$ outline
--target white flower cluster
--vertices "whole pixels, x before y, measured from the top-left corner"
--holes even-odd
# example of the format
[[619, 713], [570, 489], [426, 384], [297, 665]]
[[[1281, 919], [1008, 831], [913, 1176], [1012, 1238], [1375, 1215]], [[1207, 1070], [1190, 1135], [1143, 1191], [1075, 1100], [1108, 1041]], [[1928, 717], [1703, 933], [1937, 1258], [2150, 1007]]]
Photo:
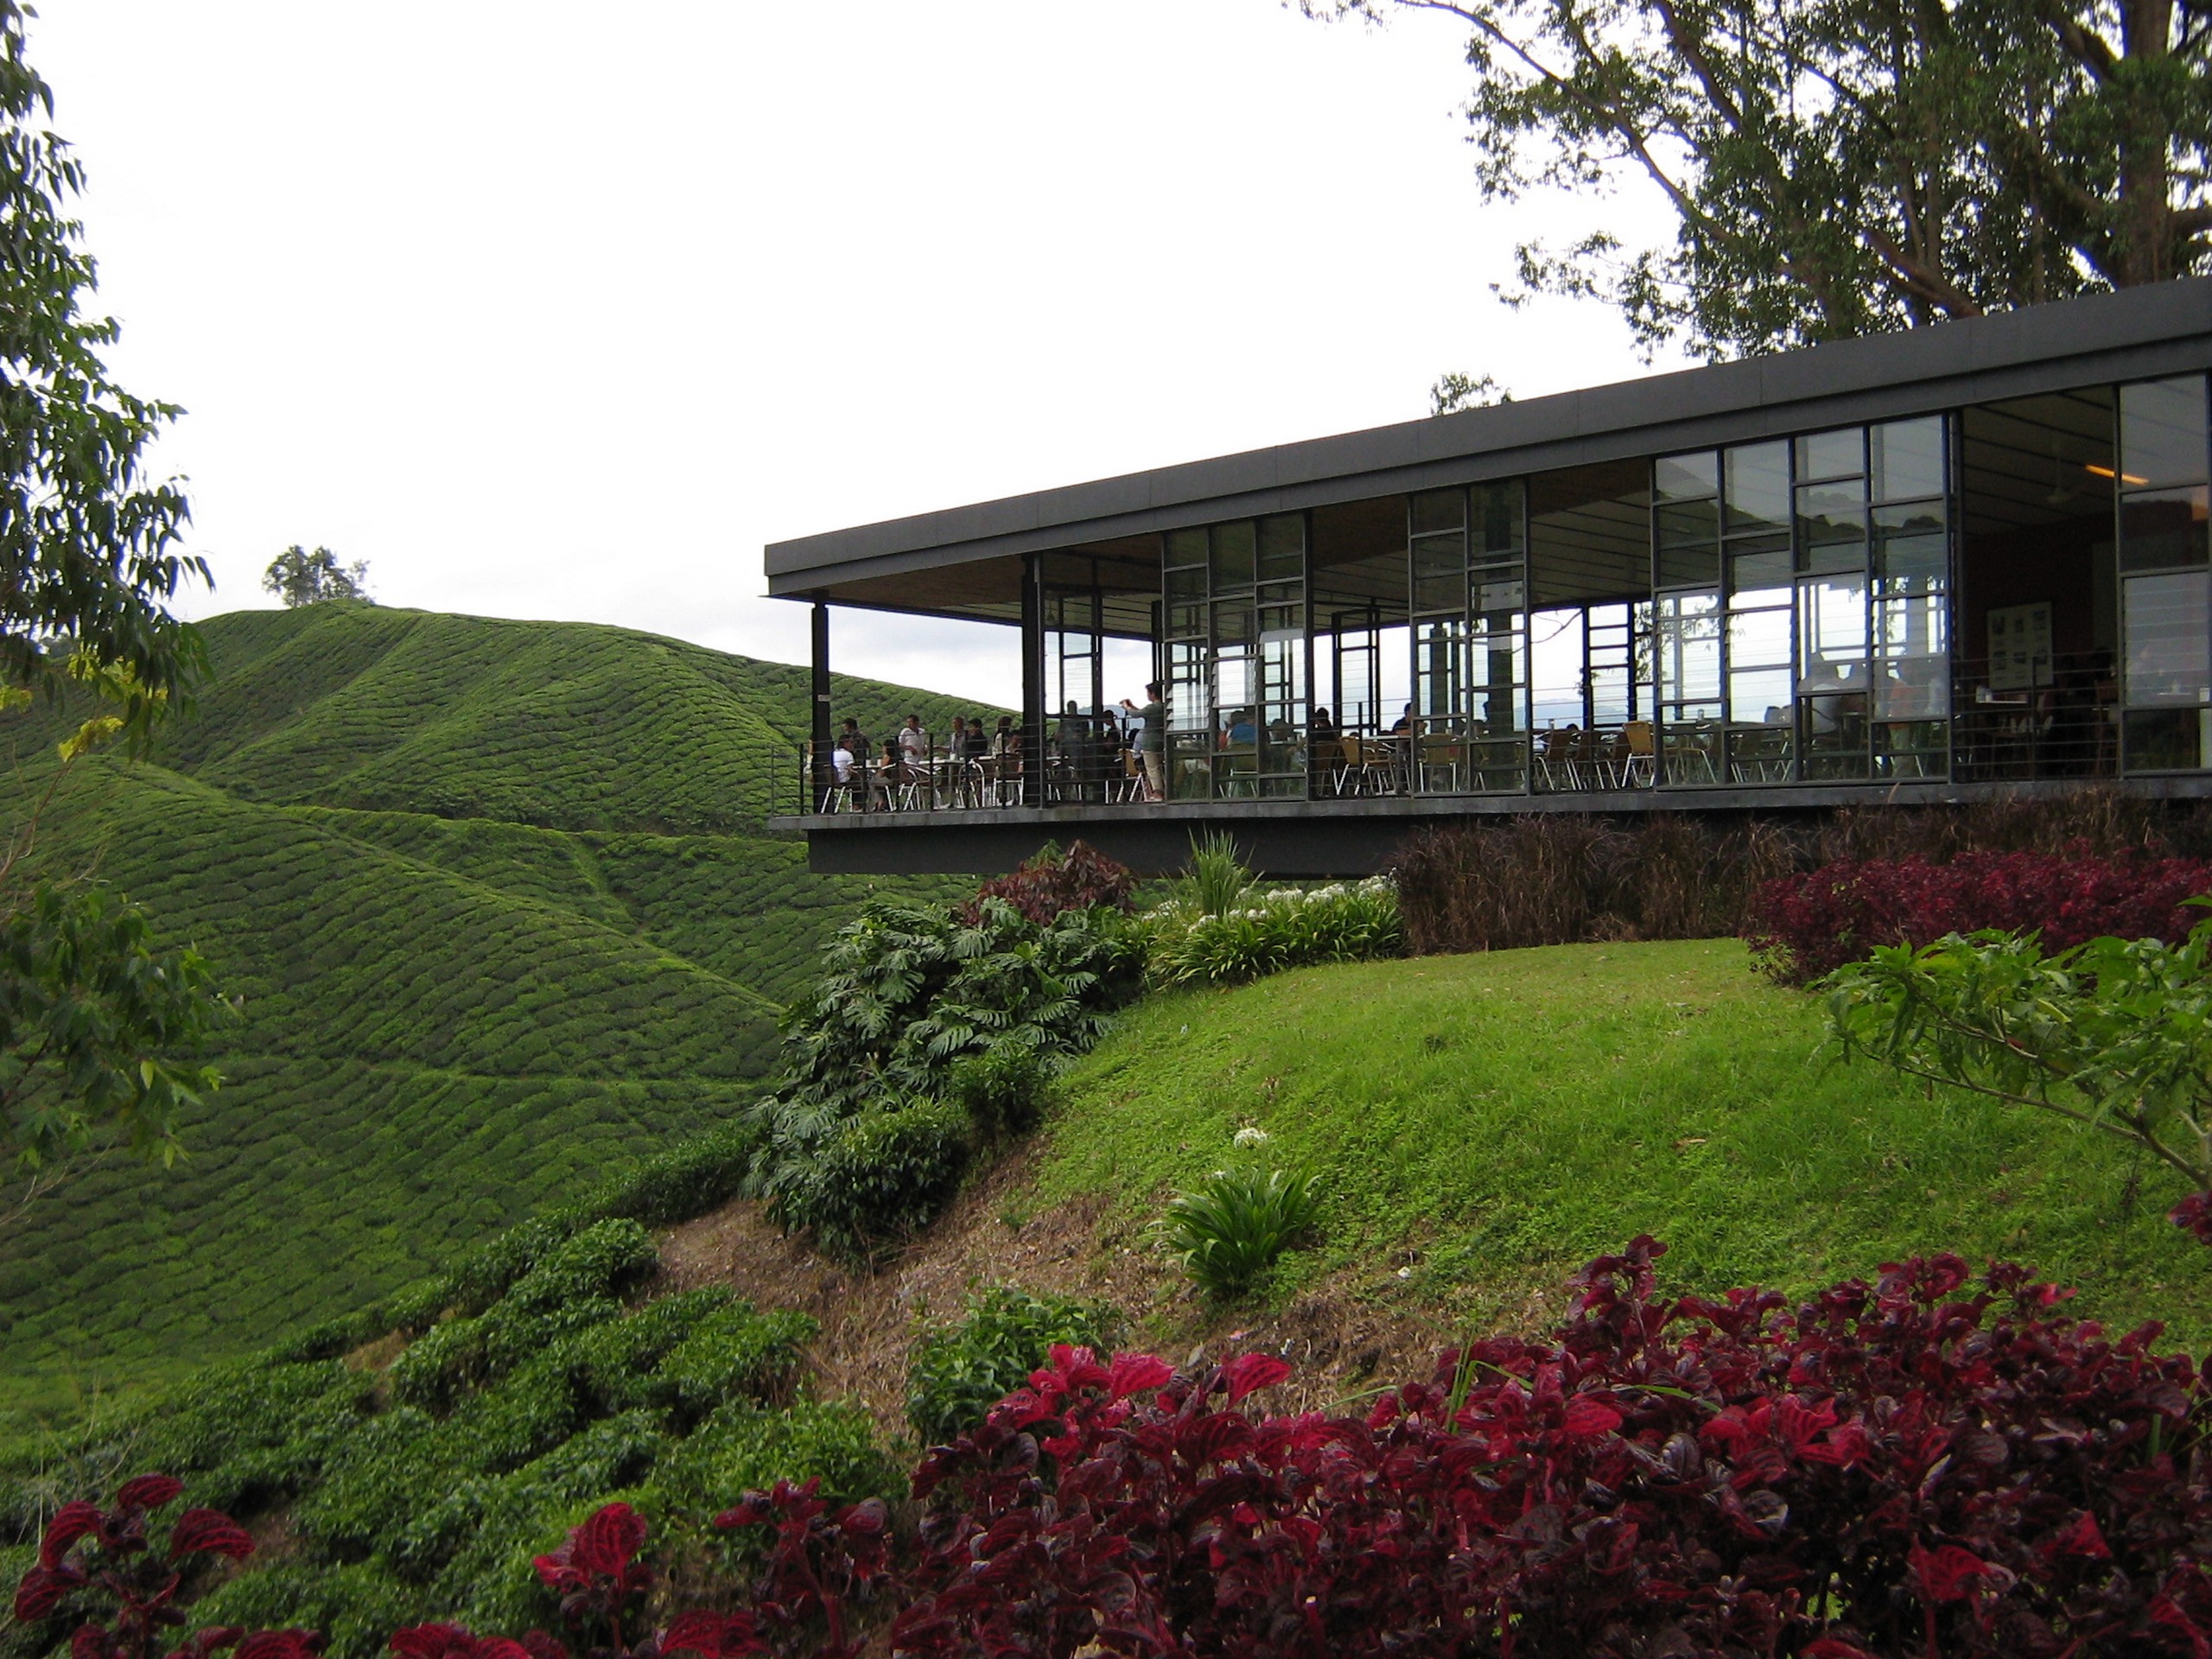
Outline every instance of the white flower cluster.
[[1267, 1144], [1273, 1139], [1269, 1133], [1255, 1126], [1248, 1125], [1238, 1129], [1232, 1137], [1232, 1144], [1242, 1150]]

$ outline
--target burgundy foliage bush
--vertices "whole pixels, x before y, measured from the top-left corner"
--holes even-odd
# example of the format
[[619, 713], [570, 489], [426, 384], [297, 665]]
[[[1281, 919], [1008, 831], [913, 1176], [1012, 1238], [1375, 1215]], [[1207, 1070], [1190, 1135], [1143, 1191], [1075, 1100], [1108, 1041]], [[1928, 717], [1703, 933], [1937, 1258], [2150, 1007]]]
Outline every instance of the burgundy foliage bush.
[[42, 1535], [37, 1560], [19, 1581], [13, 1604], [14, 1618], [26, 1624], [76, 1624], [69, 1642], [72, 1659], [149, 1659], [168, 1646], [169, 1659], [207, 1659], [219, 1649], [234, 1649], [236, 1659], [313, 1659], [313, 1633], [297, 1630], [248, 1633], [233, 1626], [203, 1629], [187, 1637], [176, 1635], [188, 1620], [176, 1602], [188, 1571], [206, 1557], [244, 1560], [255, 1548], [248, 1534], [228, 1516], [207, 1509], [188, 1508], [171, 1524], [166, 1550], [156, 1550], [148, 1535], [152, 1516], [181, 1497], [182, 1483], [165, 1475], [149, 1473], [124, 1483], [105, 1510], [84, 1499], [69, 1503], [56, 1512]]
[[1582, 1274], [1579, 1312], [1553, 1343], [1490, 1340], [1382, 1401], [1365, 1420], [1251, 1417], [1236, 1409], [1242, 1393], [1285, 1369], [1250, 1357], [1196, 1382], [1128, 1358], [1106, 1368], [1067, 1350], [967, 1440], [932, 1454], [918, 1473], [932, 1591], [899, 1619], [893, 1648], [918, 1654], [1069, 1652], [1090, 1638], [1116, 1651], [1212, 1655], [1801, 1656], [1808, 1656], [2212, 1653], [2212, 1499], [2193, 1444], [2198, 1380], [2189, 1360], [2151, 1354], [2155, 1326], [2111, 1342], [2094, 1325], [2050, 1316], [2058, 1294], [2003, 1267], [1978, 1285], [1948, 1255], [1887, 1269], [1878, 1287], [1847, 1282], [1794, 1312], [1778, 1294], [1738, 1291], [1721, 1301], [1656, 1297], [1648, 1239]]
[[1988, 929], [2039, 931], [2046, 950], [2057, 951], [2103, 935], [2182, 940], [2202, 912], [2183, 908], [2186, 899], [2212, 892], [2212, 862], [2183, 858], [2099, 857], [2079, 847], [2067, 855], [1967, 852], [1942, 865], [1909, 859], [1839, 862], [1765, 882], [1754, 898], [1745, 936], [1764, 967], [1783, 982], [1804, 984], [1866, 955], [1876, 945], [1932, 943], [1949, 933]]
[[[1719, 1300], [1659, 1295], [1653, 1266], [1663, 1248], [1643, 1238], [1580, 1274], [1576, 1313], [1550, 1341], [1496, 1338], [1444, 1357], [1433, 1381], [1390, 1391], [1365, 1416], [1261, 1415], [1249, 1397], [1288, 1374], [1284, 1361], [1254, 1354], [1188, 1376], [1156, 1359], [1065, 1348], [967, 1436], [928, 1455], [916, 1471], [918, 1534], [896, 1548], [880, 1502], [834, 1508], [810, 1485], [749, 1494], [716, 1525], [768, 1529], [766, 1567], [743, 1610], [683, 1611], [656, 1635], [636, 1612], [646, 1587], [644, 1519], [610, 1504], [538, 1563], [579, 1647], [597, 1659], [785, 1654], [1221, 1656], [1227, 1659], [1323, 1659], [1369, 1655], [1624, 1659], [1909, 1659], [2170, 1655], [2212, 1659], [2212, 1489], [2200, 1448], [2200, 1379], [2189, 1359], [2154, 1353], [2155, 1325], [2116, 1339], [2058, 1311], [2063, 1294], [2002, 1265], [1977, 1280], [1955, 1256], [1915, 1260], [1792, 1306], [1778, 1294], [1738, 1290]], [[566, 1659], [570, 1649], [542, 1631], [513, 1642], [429, 1624], [393, 1637], [404, 1659]], [[17, 1601], [35, 1614], [88, 1522], [75, 1505], [60, 1516]], [[151, 1652], [93, 1643], [77, 1659]], [[302, 1638], [290, 1649], [244, 1659], [306, 1659]]]
[[974, 900], [964, 902], [955, 913], [964, 925], [975, 924], [982, 900], [995, 898], [1007, 901], [1033, 924], [1046, 925], [1065, 911], [1107, 906], [1126, 912], [1133, 908], [1136, 877], [1129, 869], [1077, 838], [1064, 851], [1051, 843], [1012, 873], [984, 882]]

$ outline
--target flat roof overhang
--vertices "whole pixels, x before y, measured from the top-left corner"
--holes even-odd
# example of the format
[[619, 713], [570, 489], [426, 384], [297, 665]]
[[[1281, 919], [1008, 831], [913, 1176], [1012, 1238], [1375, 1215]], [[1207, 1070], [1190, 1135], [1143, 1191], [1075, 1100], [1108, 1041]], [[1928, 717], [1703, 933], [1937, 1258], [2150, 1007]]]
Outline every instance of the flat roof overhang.
[[[1001, 576], [1026, 553], [1082, 550], [1119, 563], [1135, 563], [1131, 540], [1179, 528], [1891, 418], [2092, 385], [2212, 369], [2212, 276], [2184, 280], [1643, 378], [1138, 473], [772, 543], [765, 550], [769, 594], [942, 615], [978, 615], [1001, 607]], [[931, 571], [948, 573], [918, 585], [906, 579]], [[953, 575], [951, 566], [999, 566]], [[976, 604], [958, 602], [971, 586]]]

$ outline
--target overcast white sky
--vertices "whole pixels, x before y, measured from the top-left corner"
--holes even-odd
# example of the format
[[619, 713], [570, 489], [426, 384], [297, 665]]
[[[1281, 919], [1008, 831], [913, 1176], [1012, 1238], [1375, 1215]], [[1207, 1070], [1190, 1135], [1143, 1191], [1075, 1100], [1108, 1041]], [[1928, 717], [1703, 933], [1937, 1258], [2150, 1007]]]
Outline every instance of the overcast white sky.
[[[1270, 0], [983, 0], [930, 7], [903, 0], [636, 0], [620, 7], [553, 0], [42, 0], [32, 50], [91, 177], [83, 216], [124, 340], [110, 359], [123, 385], [188, 408], [156, 461], [190, 478], [195, 536], [219, 584], [189, 598], [188, 615], [265, 604], [259, 572], [291, 542], [367, 561], [381, 602], [487, 614], [623, 623], [756, 656], [804, 660], [804, 608], [760, 598], [765, 542], [1110, 474], [1419, 416], [1440, 372], [1491, 372], [1522, 397], [1643, 373], [1610, 312], [1554, 303], [1515, 315], [1491, 297], [1518, 240], [1607, 223], [1630, 238], [1653, 226], [1620, 203], [1479, 204], [1457, 110], [1467, 85], [1459, 34], [1443, 19], [1408, 16], [1387, 30], [1312, 24]], [[838, 667], [1012, 702], [1019, 683], [1007, 631], [837, 613]]]

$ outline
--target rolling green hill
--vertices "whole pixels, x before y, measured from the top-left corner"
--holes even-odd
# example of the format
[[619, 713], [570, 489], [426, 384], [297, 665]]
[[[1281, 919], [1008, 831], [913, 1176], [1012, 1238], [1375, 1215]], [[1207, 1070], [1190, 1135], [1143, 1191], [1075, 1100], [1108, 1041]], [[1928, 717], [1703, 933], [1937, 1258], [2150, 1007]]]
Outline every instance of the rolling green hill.
[[[0, 1234], [0, 1410], [173, 1375], [391, 1290], [575, 1186], [728, 1116], [773, 1063], [778, 1014], [825, 934], [880, 884], [809, 874], [803, 847], [763, 829], [806, 711], [807, 672], [612, 628], [500, 621], [332, 604], [219, 617], [204, 626], [215, 677], [149, 762], [100, 758], [73, 770], [42, 821], [37, 855], [50, 869], [93, 868], [213, 960], [240, 1011], [213, 1056], [230, 1081], [186, 1135], [190, 1160], [170, 1173], [101, 1161]], [[942, 725], [948, 700], [862, 681], [839, 681], [838, 708], [884, 731], [911, 707]], [[61, 716], [30, 719], [18, 749], [39, 756]]]

